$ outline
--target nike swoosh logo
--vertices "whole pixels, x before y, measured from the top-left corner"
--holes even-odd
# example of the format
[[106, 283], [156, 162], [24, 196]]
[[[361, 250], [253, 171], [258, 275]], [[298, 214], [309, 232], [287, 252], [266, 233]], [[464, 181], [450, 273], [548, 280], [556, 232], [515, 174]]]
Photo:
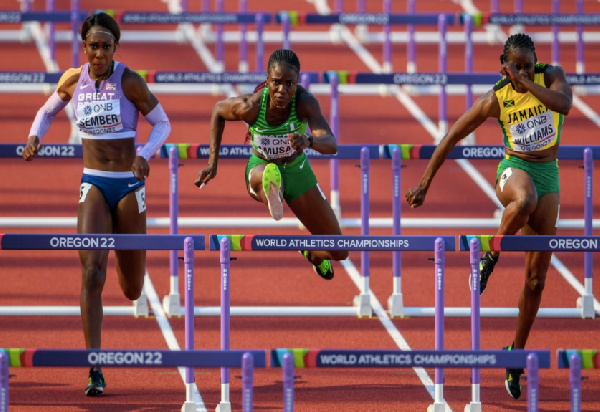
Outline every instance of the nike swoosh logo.
[[306, 161], [306, 159], [305, 159], [300, 166], [299, 169], [302, 169]]
[[132, 183], [128, 183], [128, 187], [133, 187], [139, 184], [139, 182], [138, 182], [131, 184]]
[[80, 89], [84, 89], [88, 87], [90, 85], [88, 84], [83, 84], [85, 85], [81, 85]]

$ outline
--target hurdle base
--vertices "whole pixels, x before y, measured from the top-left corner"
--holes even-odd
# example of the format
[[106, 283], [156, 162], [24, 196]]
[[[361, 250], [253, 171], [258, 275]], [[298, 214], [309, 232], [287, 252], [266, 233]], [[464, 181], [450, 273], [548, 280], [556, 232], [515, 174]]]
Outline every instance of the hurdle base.
[[464, 412], [482, 412], [482, 406], [481, 402], [472, 402], [469, 404], [465, 405], [465, 407]]
[[402, 293], [393, 293], [388, 299], [388, 308], [389, 316], [392, 318], [404, 317], [403, 297]]
[[577, 299], [577, 308], [581, 308], [581, 317], [584, 319], [591, 319], [595, 318], [594, 299], [593, 295], [587, 294], [582, 296]]
[[215, 410], [215, 412], [230, 412], [232, 411], [230, 402], [226, 402], [222, 401], [217, 406]]
[[138, 299], [133, 302], [134, 310], [134, 315], [136, 318], [139, 317], [149, 317], [149, 308], [148, 301], [146, 296], [143, 292], [142, 295]]
[[196, 403], [191, 401], [186, 401], [182, 406], [181, 412], [197, 412]]
[[182, 317], [183, 315], [182, 307], [180, 304], [180, 297], [178, 293], [170, 293], [169, 295], [165, 295], [162, 302], [163, 310], [167, 316], [172, 318], [177, 317]]
[[428, 412], [445, 412], [447, 404], [444, 402], [434, 402], [434, 403], [428, 406], [427, 411]]
[[354, 305], [357, 310], [357, 315], [359, 318], [368, 317], [372, 317], [372, 308], [370, 304], [370, 296], [367, 294], [361, 294], [354, 297]]

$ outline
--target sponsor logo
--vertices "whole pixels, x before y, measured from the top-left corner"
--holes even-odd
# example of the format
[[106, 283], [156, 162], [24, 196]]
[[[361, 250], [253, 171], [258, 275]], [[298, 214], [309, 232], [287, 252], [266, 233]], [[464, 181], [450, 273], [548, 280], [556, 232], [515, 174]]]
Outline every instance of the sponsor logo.
[[522, 134], [526, 132], [527, 130], [526, 126], [524, 124], [520, 123], [521, 124], [516, 125], [516, 131], [520, 134]]

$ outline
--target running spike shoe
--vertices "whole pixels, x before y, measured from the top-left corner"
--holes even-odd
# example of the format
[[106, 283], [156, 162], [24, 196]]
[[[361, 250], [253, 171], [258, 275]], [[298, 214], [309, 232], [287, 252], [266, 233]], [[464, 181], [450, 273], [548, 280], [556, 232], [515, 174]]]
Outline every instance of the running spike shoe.
[[280, 195], [281, 181], [281, 175], [279, 169], [275, 164], [270, 163], [264, 168], [262, 183], [264, 192], [266, 196], [270, 213], [274, 220], [280, 220], [283, 216], [283, 206]]
[[[514, 399], [518, 399], [521, 395], [522, 389], [520, 382], [521, 375], [524, 374], [524, 369], [506, 369], [506, 375], [505, 386], [510, 396]], [[502, 349], [504, 350], [512, 351], [513, 345], [506, 347]]]
[[[334, 273], [333, 267], [330, 260], [324, 260], [318, 265], [313, 264], [313, 269], [318, 275], [324, 279], [329, 280], [333, 279]], [[308, 261], [308, 251], [299, 251]]]
[[[486, 288], [489, 277], [490, 277], [495, 266], [498, 261], [498, 257], [494, 257], [488, 250], [480, 260], [480, 296]], [[469, 286], [471, 289], [472, 281], [470, 273], [469, 280]]]
[[104, 389], [107, 385], [107, 384], [103, 376], [102, 371], [98, 370], [94, 370], [91, 367], [90, 370], [88, 380], [88, 384], [85, 390], [85, 396], [97, 396], [102, 394]]

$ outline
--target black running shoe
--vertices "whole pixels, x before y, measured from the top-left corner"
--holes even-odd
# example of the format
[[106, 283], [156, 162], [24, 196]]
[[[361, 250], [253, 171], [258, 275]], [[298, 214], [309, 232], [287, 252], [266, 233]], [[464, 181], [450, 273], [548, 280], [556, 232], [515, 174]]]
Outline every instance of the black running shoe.
[[85, 390], [85, 396], [95, 396], [103, 394], [103, 390], [107, 385], [102, 373], [100, 370], [94, 370], [91, 367], [89, 374], [88, 380], [88, 384]]
[[[520, 382], [521, 375], [524, 374], [524, 369], [506, 369], [506, 375], [505, 386], [510, 396], [514, 399], [518, 399], [521, 395], [522, 389]], [[503, 350], [512, 350], [512, 344], [511, 346], [503, 348]]]
[[[498, 261], [498, 257], [494, 257], [488, 250], [480, 260], [480, 296], [486, 288], [489, 277], [490, 277], [495, 266]], [[472, 283], [471, 280], [471, 273], [469, 279], [469, 287], [471, 288]]]
[[[334, 275], [333, 267], [330, 260], [324, 260], [318, 265], [313, 264], [313, 269], [318, 275], [324, 279], [329, 280], [333, 279]], [[304, 257], [308, 260], [308, 251], [299, 251]]]

